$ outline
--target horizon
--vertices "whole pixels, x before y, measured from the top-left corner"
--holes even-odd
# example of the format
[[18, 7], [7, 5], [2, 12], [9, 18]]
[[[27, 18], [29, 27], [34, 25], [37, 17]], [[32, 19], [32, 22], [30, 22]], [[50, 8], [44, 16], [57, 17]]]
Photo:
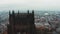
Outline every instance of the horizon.
[[23, 10], [35, 10], [48, 11], [60, 11], [60, 0], [0, 0], [0, 10], [20, 10], [18, 9]]

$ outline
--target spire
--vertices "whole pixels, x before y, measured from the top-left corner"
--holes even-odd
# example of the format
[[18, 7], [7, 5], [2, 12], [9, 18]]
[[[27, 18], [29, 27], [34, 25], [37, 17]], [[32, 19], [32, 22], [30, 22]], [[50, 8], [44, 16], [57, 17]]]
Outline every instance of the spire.
[[12, 10], [12, 16], [14, 20], [15, 17], [14, 10]]
[[18, 11], [18, 16], [19, 14], [19, 9]]
[[27, 12], [29, 15], [29, 10]]
[[11, 13], [9, 9], [9, 17], [11, 17]]
[[34, 10], [32, 10], [32, 15], [33, 25], [34, 23]]
[[14, 10], [12, 10], [12, 14], [14, 14]]
[[34, 10], [32, 10], [33, 15], [34, 14]]

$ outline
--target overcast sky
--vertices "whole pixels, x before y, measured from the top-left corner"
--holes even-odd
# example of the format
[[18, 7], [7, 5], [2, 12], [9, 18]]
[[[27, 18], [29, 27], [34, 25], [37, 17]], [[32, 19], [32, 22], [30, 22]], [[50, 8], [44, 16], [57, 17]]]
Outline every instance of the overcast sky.
[[27, 10], [27, 9], [31, 10], [35, 9], [33, 10], [45, 10], [49, 11], [47, 10], [54, 11], [60, 11], [60, 0], [0, 0], [0, 10], [5, 10], [12, 9], [10, 10], [15, 9], [13, 10], [19, 9], [17, 10], [21, 9], [20, 10], [22, 9]]

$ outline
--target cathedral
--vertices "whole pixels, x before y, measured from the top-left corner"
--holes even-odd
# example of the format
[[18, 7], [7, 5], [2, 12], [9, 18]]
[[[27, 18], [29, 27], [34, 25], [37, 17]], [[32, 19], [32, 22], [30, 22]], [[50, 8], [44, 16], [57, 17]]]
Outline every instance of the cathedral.
[[9, 25], [8, 23], [7, 28], [8, 32], [7, 30], [8, 34], [36, 34], [36, 30], [34, 22], [34, 11], [31, 12], [33, 13], [29, 13], [29, 9], [27, 12], [28, 13], [20, 13], [18, 10], [18, 13], [15, 13], [13, 10], [11, 15], [11, 12], [9, 12]]

